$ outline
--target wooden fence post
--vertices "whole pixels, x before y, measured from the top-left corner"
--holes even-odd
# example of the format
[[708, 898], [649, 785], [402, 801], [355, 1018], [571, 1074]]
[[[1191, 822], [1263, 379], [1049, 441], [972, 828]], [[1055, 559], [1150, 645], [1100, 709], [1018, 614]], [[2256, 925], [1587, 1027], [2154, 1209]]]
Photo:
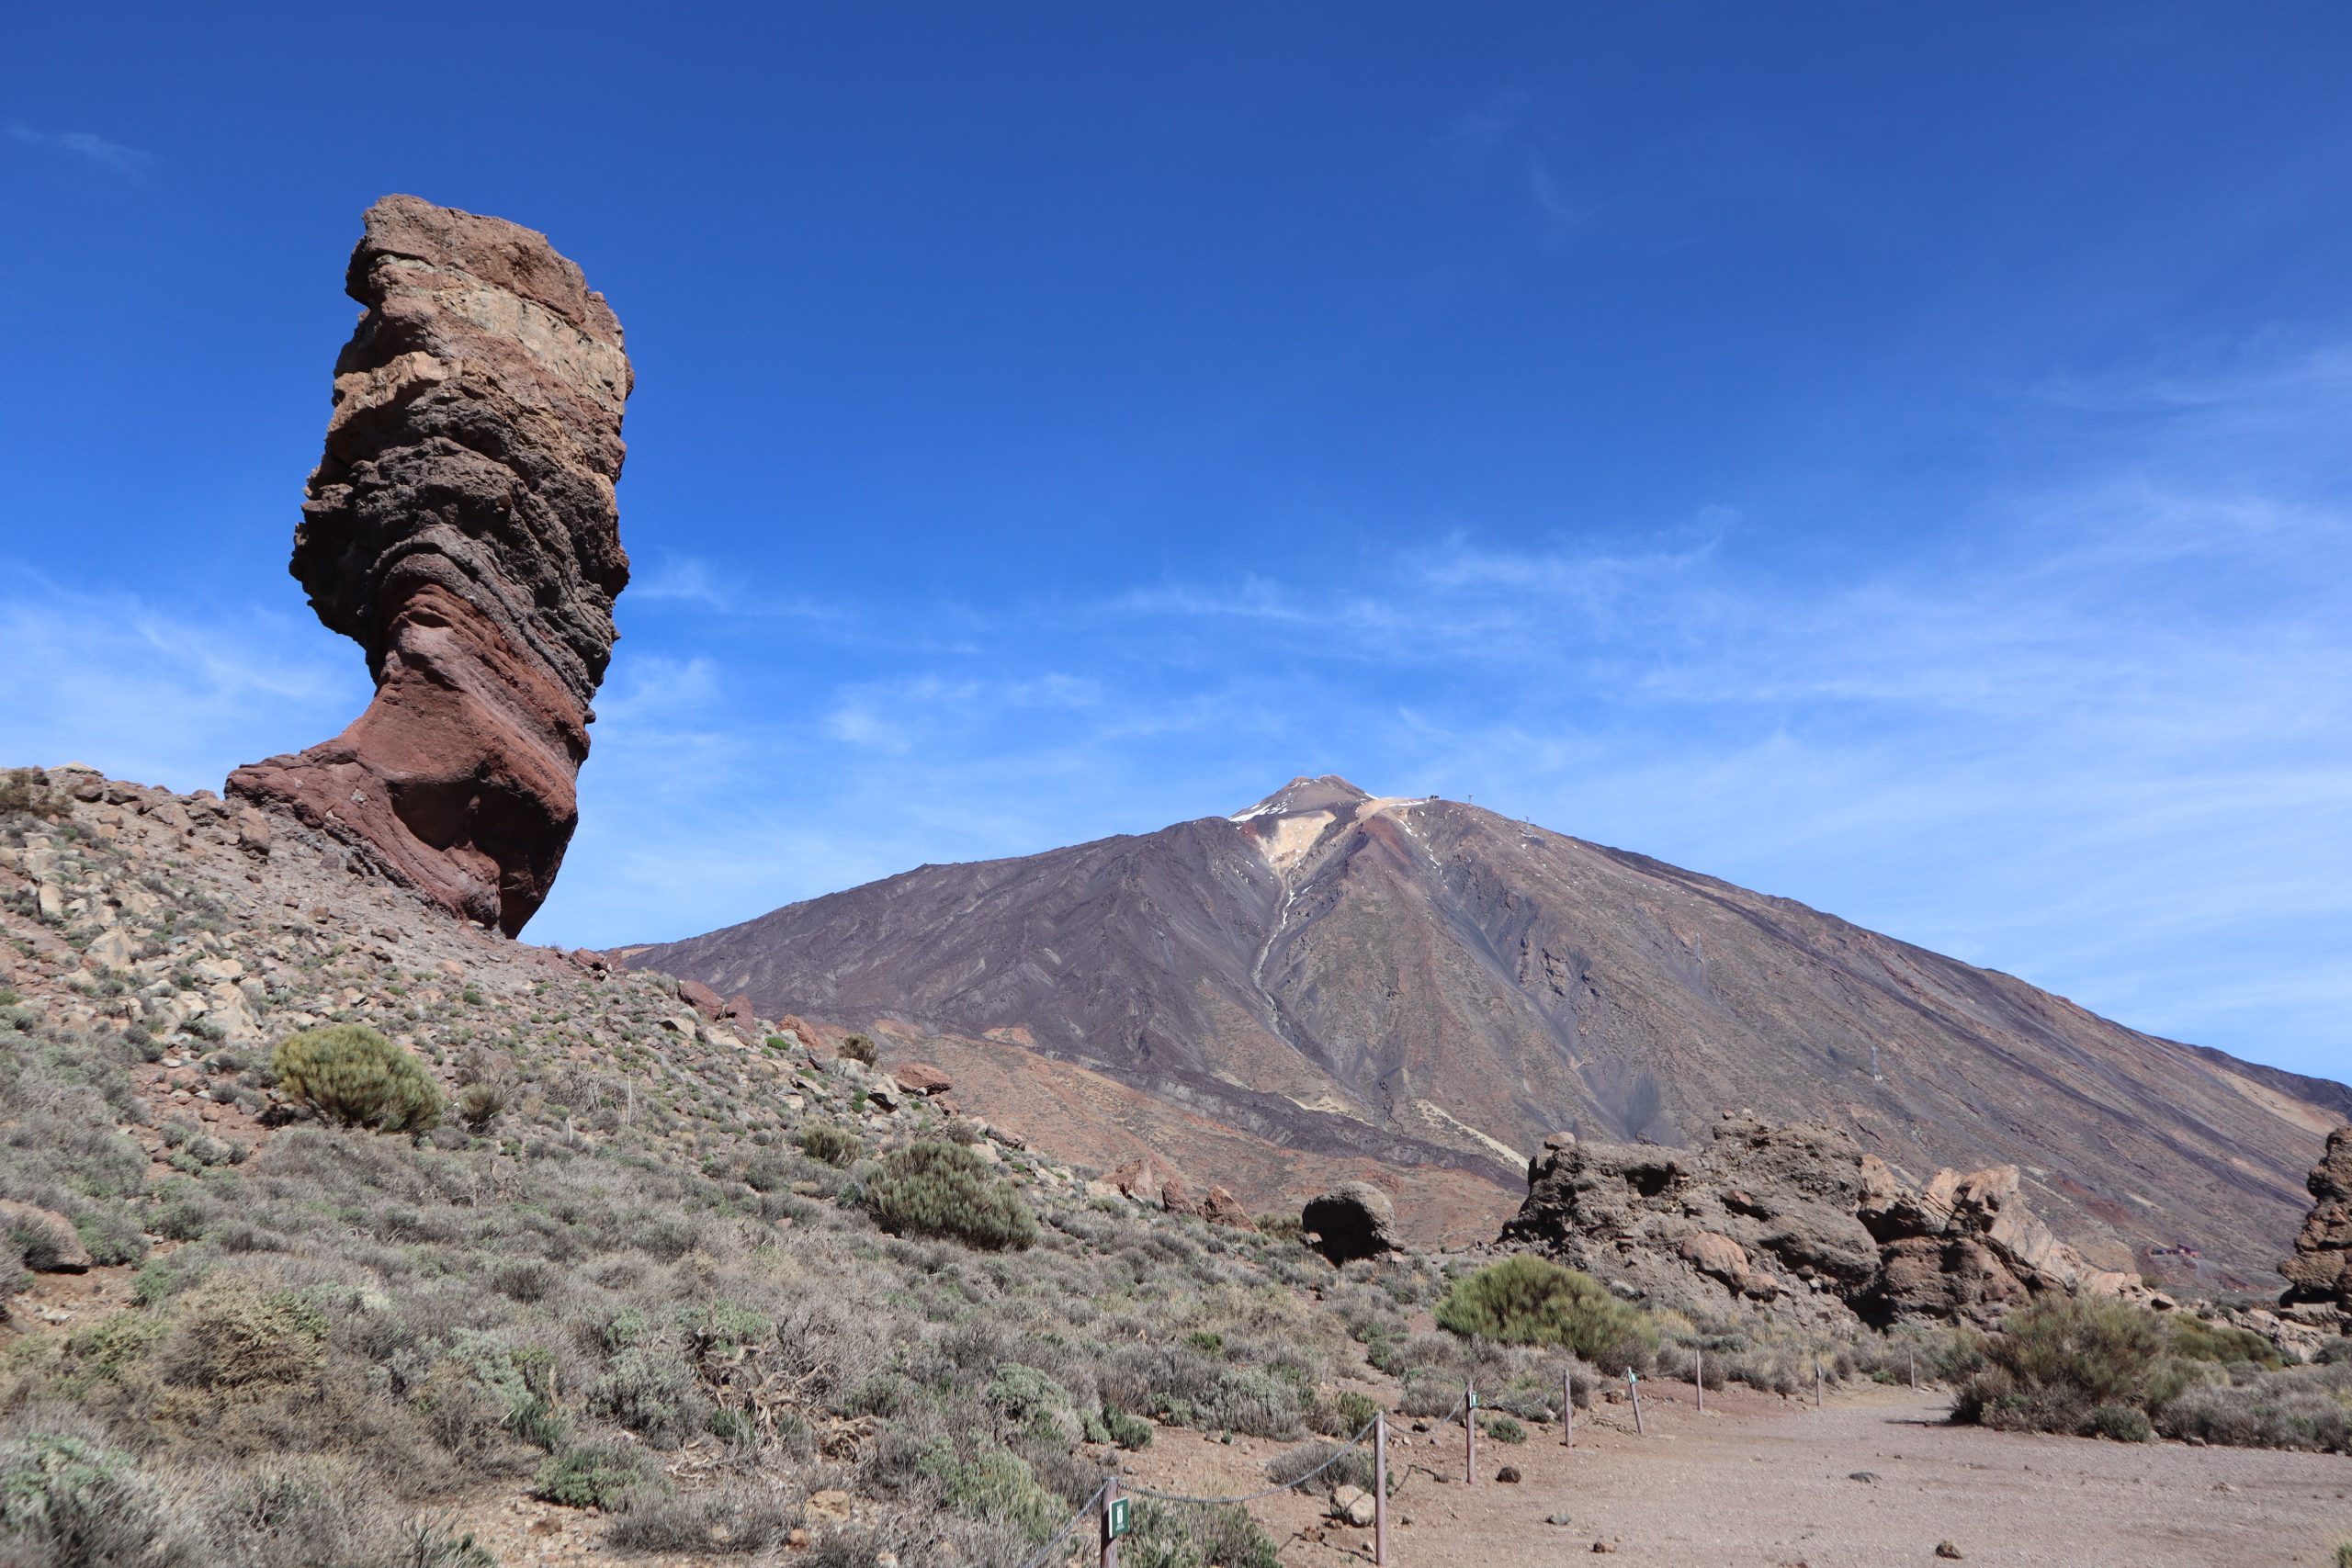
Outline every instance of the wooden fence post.
[[1388, 1487], [1387, 1437], [1385, 1410], [1375, 1414], [1374, 1433], [1374, 1568], [1387, 1568], [1387, 1504]]
[[1574, 1437], [1573, 1370], [1571, 1366], [1565, 1369], [1563, 1374], [1563, 1392], [1564, 1447], [1573, 1448]]
[[1118, 1503], [1120, 1489], [1118, 1480], [1114, 1477], [1108, 1481], [1103, 1491], [1102, 1514], [1101, 1524], [1100, 1568], [1118, 1568], [1120, 1552], [1118, 1538], [1113, 1533], [1113, 1524]]
[[1814, 1359], [1814, 1377], [1816, 1408], [1821, 1408], [1823, 1404], [1823, 1371], [1820, 1358], [1816, 1355]]
[[1628, 1387], [1638, 1435], [1645, 1435], [1642, 1408], [1638, 1392], [1638, 1376], [1629, 1366], [1627, 1372]]
[[1702, 1415], [1705, 1414], [1703, 1370], [1703, 1349], [1694, 1346], [1693, 1352], [1693, 1378], [1697, 1414]]
[[1477, 1409], [1474, 1383], [1465, 1378], [1464, 1406], [1465, 1447], [1465, 1485], [1475, 1487], [1477, 1483], [1476, 1466], [1476, 1446]]

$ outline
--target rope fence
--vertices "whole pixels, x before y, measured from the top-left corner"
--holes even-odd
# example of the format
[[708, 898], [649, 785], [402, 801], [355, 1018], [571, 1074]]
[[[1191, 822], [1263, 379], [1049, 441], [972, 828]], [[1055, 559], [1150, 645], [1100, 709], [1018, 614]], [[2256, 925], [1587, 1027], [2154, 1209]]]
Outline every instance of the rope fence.
[[[1125, 1485], [1117, 1475], [1107, 1477], [1080, 1508], [1024, 1562], [1021, 1568], [1045, 1568], [1077, 1527], [1091, 1517], [1102, 1521], [1102, 1568], [1117, 1568], [1117, 1540], [1110, 1529], [1111, 1511], [1122, 1495], [1177, 1505], [1214, 1507], [1249, 1505], [1292, 1491], [1329, 1472], [1371, 1438], [1374, 1447], [1375, 1565], [1386, 1568], [1386, 1506], [1390, 1489], [1386, 1449], [1386, 1411], [1379, 1411], [1358, 1432], [1311, 1469], [1292, 1479], [1252, 1493], [1214, 1497], [1174, 1493], [1141, 1485]], [[1464, 1395], [1436, 1422], [1442, 1427], [1462, 1416], [1469, 1436], [1464, 1479], [1475, 1479], [1476, 1392], [1466, 1384]], [[1568, 1419], [1573, 1421], [1571, 1398]]]

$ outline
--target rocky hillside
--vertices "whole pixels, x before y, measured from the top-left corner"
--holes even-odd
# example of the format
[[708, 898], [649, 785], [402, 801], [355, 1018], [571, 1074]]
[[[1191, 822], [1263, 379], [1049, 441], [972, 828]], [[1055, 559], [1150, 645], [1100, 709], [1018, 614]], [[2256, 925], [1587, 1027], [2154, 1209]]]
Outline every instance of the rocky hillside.
[[1940, 1168], [2018, 1165], [2041, 1213], [2099, 1267], [2139, 1272], [2195, 1268], [2208, 1283], [2270, 1281], [2302, 1214], [2308, 1150], [2352, 1111], [2352, 1090], [2137, 1032], [2007, 976], [1962, 964], [1779, 898], [1444, 799], [1380, 799], [1329, 777], [1298, 780], [1245, 811], [1013, 860], [923, 868], [684, 941], [628, 950], [628, 961], [748, 995], [753, 1003], [1065, 1063], [1130, 1090], [1134, 1116], [1202, 1115], [1279, 1148], [1378, 1159], [1409, 1192], [1439, 1172], [1483, 1180], [1515, 1203], [1526, 1156], [1553, 1133], [1690, 1145], [1728, 1107], [1838, 1128], [1914, 1184]]

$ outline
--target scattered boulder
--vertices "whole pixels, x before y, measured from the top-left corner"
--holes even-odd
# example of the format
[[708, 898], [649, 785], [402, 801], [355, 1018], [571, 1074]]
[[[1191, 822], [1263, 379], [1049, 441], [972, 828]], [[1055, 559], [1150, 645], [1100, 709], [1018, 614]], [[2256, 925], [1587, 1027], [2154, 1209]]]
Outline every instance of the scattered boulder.
[[360, 641], [378, 688], [371, 705], [342, 735], [300, 752], [243, 766], [228, 779], [231, 795], [334, 835], [379, 870], [464, 918], [514, 935], [544, 902], [577, 821], [575, 775], [589, 749], [590, 706], [615, 643], [612, 605], [628, 579], [614, 494], [625, 452], [619, 431], [633, 377], [614, 311], [542, 235], [506, 221], [391, 195], [370, 207], [347, 274], [347, 291], [368, 309], [338, 360], [324, 456], [311, 479], [290, 566], [324, 624]]
[[1201, 1212], [1204, 1218], [1214, 1224], [1238, 1229], [1256, 1231], [1256, 1221], [1230, 1190], [1221, 1185], [1213, 1185], [1209, 1188]]
[[706, 1020], [717, 1021], [724, 1016], [727, 1005], [715, 990], [700, 982], [690, 979], [681, 979], [676, 987], [678, 998]]
[[0, 1200], [0, 1235], [15, 1245], [22, 1256], [23, 1267], [37, 1272], [84, 1273], [91, 1268], [94, 1260], [71, 1221], [56, 1212], [14, 1200]]
[[894, 1075], [901, 1086], [910, 1093], [929, 1097], [951, 1092], [953, 1083], [940, 1068], [927, 1063], [910, 1062], [893, 1068]]
[[1401, 1249], [1393, 1202], [1384, 1191], [1367, 1182], [1352, 1181], [1310, 1200], [1302, 1207], [1302, 1226], [1315, 1248], [1336, 1265]]
[[2282, 1298], [2282, 1304], [2312, 1303], [2331, 1306], [2352, 1314], [2352, 1126], [2345, 1126], [2328, 1135], [2321, 1160], [2311, 1169], [2306, 1183], [2315, 1203], [2294, 1243], [2294, 1255], [2279, 1267], [2290, 1284]]
[[1686, 1308], [1771, 1303], [1775, 1313], [1821, 1324], [1932, 1318], [1993, 1325], [2018, 1303], [2044, 1292], [2145, 1296], [2136, 1278], [2094, 1268], [2031, 1213], [2013, 1165], [1963, 1174], [1943, 1169], [1916, 1191], [1840, 1131], [1824, 1126], [1768, 1124], [1744, 1112], [1725, 1112], [1704, 1150], [1591, 1142], [1555, 1134], [1530, 1165], [1530, 1196], [1502, 1234], [1503, 1244], [1533, 1247], [1645, 1300]]
[[1341, 1485], [1332, 1493], [1329, 1517], [1358, 1528], [1370, 1527], [1375, 1522], [1375, 1500], [1368, 1491], [1352, 1485]]

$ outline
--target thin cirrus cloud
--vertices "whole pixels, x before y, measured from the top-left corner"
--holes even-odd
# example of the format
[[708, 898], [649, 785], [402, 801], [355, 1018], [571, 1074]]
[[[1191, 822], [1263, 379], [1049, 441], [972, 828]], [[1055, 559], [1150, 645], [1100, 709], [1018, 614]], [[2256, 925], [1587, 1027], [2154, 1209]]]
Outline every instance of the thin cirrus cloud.
[[[999, 857], [1235, 809], [1299, 773], [1340, 772], [1383, 794], [1447, 793], [1784, 896], [2052, 988], [2132, 1025], [2340, 1077], [2352, 964], [2352, 517], [2332, 449], [2309, 438], [2352, 406], [2345, 359], [2324, 355], [2209, 378], [2042, 390], [2044, 402], [2109, 422], [2086, 459], [1974, 500], [1939, 533], [1799, 562], [1774, 534], [1822, 525], [1789, 499], [1699, 513], [1683, 526], [1638, 536], [1567, 530], [1514, 545], [1469, 530], [1440, 531], [1361, 568], [1160, 581], [1086, 603], [925, 607], [925, 625], [992, 627], [986, 638], [859, 640], [861, 625], [905, 625], [904, 605], [844, 588], [830, 618], [796, 619], [782, 637], [755, 570], [657, 570], [600, 702], [579, 837], [535, 939], [600, 945], [679, 936], [931, 861]], [[175, 788], [215, 787], [231, 765], [332, 735], [366, 703], [367, 680], [346, 646], [298, 617], [81, 593], [18, 570], [0, 574], [0, 645], [47, 678], [0, 683], [0, 728], [10, 760], [82, 761]]]
[[[2086, 410], [2105, 423], [2076, 459], [1969, 501], [1939, 530], [1887, 546], [1859, 526], [1856, 548], [1825, 565], [1781, 549], [1774, 530], [1819, 531], [1800, 502], [1710, 510], [1648, 537], [1576, 533], [1510, 547], [1467, 531], [1439, 533], [1367, 570], [1160, 581], [1084, 604], [1033, 603], [984, 642], [888, 649], [799, 692], [759, 661], [718, 660], [716, 701], [656, 740], [609, 710], [585, 784], [627, 864], [602, 858], [596, 812], [547, 917], [549, 935], [594, 942], [679, 935], [925, 861], [998, 857], [1237, 808], [1296, 773], [1340, 772], [1382, 793], [1444, 792], [1792, 897], [2055, 989], [2132, 1024], [2315, 1071], [2340, 1071], [2352, 935], [2352, 523], [2332, 460], [2307, 440], [2352, 403], [2352, 385], [2327, 355], [2207, 378], [2037, 390], [2019, 420]], [[660, 784], [632, 785], [631, 749], [660, 761]]]
[[157, 161], [154, 154], [84, 131], [47, 131], [20, 123], [12, 123], [7, 130], [11, 141], [20, 146], [58, 152], [118, 174], [136, 175], [147, 172]]

